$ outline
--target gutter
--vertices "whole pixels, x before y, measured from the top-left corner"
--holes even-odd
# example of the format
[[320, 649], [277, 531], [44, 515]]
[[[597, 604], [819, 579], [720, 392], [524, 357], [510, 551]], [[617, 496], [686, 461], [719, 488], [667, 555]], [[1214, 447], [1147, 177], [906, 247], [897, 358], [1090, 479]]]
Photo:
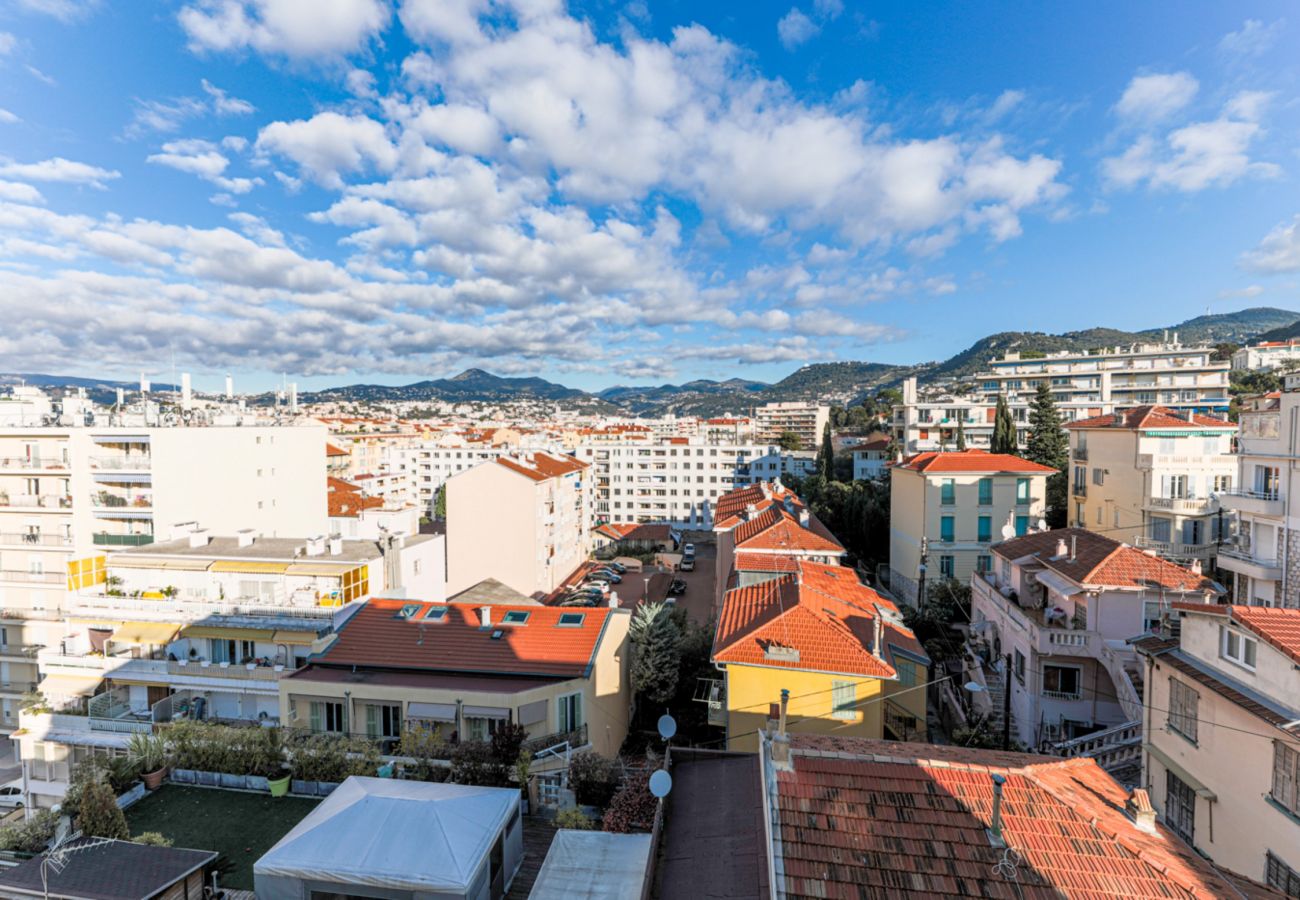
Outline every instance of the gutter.
[[786, 895], [782, 887], [784, 876], [784, 862], [777, 810], [778, 792], [775, 773], [770, 754], [770, 740], [765, 733], [760, 733], [758, 761], [761, 789], [764, 799], [762, 806], [766, 839], [765, 846], [769, 883], [769, 900], [779, 900]]

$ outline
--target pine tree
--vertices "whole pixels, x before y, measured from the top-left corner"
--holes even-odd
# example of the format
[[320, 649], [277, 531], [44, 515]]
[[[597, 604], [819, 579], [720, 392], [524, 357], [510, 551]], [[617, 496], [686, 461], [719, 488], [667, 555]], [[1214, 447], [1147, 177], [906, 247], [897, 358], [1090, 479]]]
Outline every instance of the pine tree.
[[966, 440], [964, 430], [964, 413], [959, 412], [959, 416], [958, 421], [956, 437], [956, 450], [961, 453], [967, 449]]
[[817, 460], [817, 472], [828, 481], [834, 480], [834, 453], [831, 428], [829, 422], [824, 429], [822, 445]]
[[127, 840], [131, 837], [124, 814], [117, 804], [113, 789], [105, 779], [95, 779], [86, 785], [81, 797], [77, 824], [81, 832], [88, 837], [100, 837]]
[[1066, 521], [1068, 506], [1066, 471], [1068, 464], [1068, 437], [1062, 426], [1061, 419], [1049, 387], [1046, 383], [1040, 383], [1029, 413], [1030, 431], [1026, 445], [1025, 458], [1058, 471], [1047, 479], [1047, 511], [1046, 518], [1050, 527], [1063, 527]]
[[635, 650], [631, 673], [632, 686], [636, 692], [655, 704], [665, 704], [675, 696], [681, 659], [681, 633], [676, 621], [665, 604], [643, 604], [637, 608], [630, 630]]

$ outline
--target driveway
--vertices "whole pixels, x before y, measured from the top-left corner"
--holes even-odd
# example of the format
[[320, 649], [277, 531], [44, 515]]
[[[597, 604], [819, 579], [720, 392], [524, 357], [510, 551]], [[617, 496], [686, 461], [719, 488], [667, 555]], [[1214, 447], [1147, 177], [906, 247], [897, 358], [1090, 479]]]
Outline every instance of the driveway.
[[[644, 593], [644, 577], [650, 576], [649, 597], [652, 601], [661, 602], [666, 598], [669, 586], [674, 577], [686, 582], [687, 586], [685, 594], [676, 598], [677, 605], [685, 609], [690, 619], [698, 624], [707, 624], [714, 616], [713, 606], [716, 560], [716, 545], [696, 542], [696, 565], [693, 571], [672, 574], [666, 571], [643, 573], [639, 582]], [[633, 572], [622, 583], [625, 588], [635, 581]]]

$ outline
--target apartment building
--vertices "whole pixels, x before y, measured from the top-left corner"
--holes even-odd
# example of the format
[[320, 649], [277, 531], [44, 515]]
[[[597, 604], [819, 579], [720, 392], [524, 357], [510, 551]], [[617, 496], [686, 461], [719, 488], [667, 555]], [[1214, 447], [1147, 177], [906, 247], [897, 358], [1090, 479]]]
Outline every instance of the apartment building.
[[561, 752], [536, 759], [532, 770], [548, 780], [559, 779], [569, 751], [592, 750], [613, 759], [627, 734], [631, 704], [628, 637], [631, 611], [605, 608], [571, 610], [537, 605], [489, 605], [372, 599], [338, 630], [334, 642], [306, 666], [280, 681], [280, 720], [290, 726], [318, 732], [352, 733], [394, 744], [408, 727], [424, 726], [450, 750], [462, 741], [487, 741], [501, 723], [514, 722], [528, 729], [527, 748], [535, 752], [558, 747]]
[[1233, 353], [1231, 357], [1231, 369], [1236, 370], [1253, 370], [1270, 371], [1289, 363], [1300, 363], [1300, 340], [1293, 339], [1288, 341], [1261, 342], [1254, 345], [1243, 347]]
[[453, 596], [491, 577], [528, 597], [552, 594], [589, 555], [592, 548], [593, 487], [589, 465], [571, 456], [540, 452], [499, 457], [453, 476], [446, 485], [448, 570], [448, 592]]
[[713, 508], [720, 496], [738, 487], [781, 474], [788, 463], [791, 467], [804, 465], [792, 455], [784, 454], [776, 444], [710, 443], [698, 438], [673, 438], [660, 441], [607, 445], [580, 445], [574, 454], [592, 467], [595, 484], [595, 513], [598, 520], [624, 522], [665, 522], [688, 528], [711, 528], [715, 520]]
[[1019, 744], [1036, 749], [1109, 729], [1141, 731], [1144, 677], [1133, 650], [1124, 641], [1154, 629], [1174, 602], [1213, 604], [1223, 589], [1193, 567], [1187, 569], [1091, 531], [1071, 528], [1027, 534], [992, 546], [993, 566], [971, 574], [971, 655], [982, 663], [968, 672], [972, 680], [1002, 693], [1008, 656], [1011, 668], [1011, 735]]
[[1286, 390], [1242, 400], [1239, 417], [1238, 468], [1234, 487], [1217, 495], [1222, 508], [1236, 517], [1236, 534], [1232, 542], [1219, 548], [1217, 564], [1230, 584], [1230, 597], [1235, 604], [1300, 607], [1300, 536], [1291, 499], [1300, 437], [1295, 424], [1300, 414], [1300, 379], [1287, 375]]
[[853, 480], [875, 480], [884, 477], [890, 462], [889, 451], [892, 441], [888, 434], [877, 433], [850, 448], [853, 460]]
[[1133, 642], [1145, 665], [1146, 696], [1143, 782], [1164, 824], [1214, 863], [1273, 887], [1286, 896], [1300, 896], [1300, 610], [1239, 606], [1175, 605], [1176, 627], [1162, 635], [1147, 635]]
[[799, 437], [801, 446], [797, 449], [815, 449], [820, 446], [825, 428], [829, 422], [830, 407], [814, 402], [791, 401], [767, 403], [755, 409], [753, 416], [757, 441], [776, 443], [784, 433], [790, 432]]
[[436, 497], [447, 480], [484, 462], [494, 460], [513, 451], [508, 446], [441, 446], [427, 442], [413, 446], [394, 449], [390, 455], [389, 464], [393, 471], [406, 473], [409, 484], [409, 496], [424, 516], [432, 516]]
[[1212, 560], [1221, 532], [1226, 535], [1217, 495], [1233, 489], [1238, 461], [1231, 449], [1237, 426], [1222, 419], [1155, 406], [1143, 406], [1069, 423], [1066, 427], [1070, 436], [1070, 485], [1073, 524], [1179, 561]]
[[949, 579], [967, 581], [973, 573], [990, 571], [993, 561], [990, 548], [997, 541], [1041, 527], [1044, 516], [1047, 478], [1056, 470], [1010, 454], [992, 454], [982, 450], [918, 453], [891, 468], [890, 485], [891, 499], [889, 589], [894, 596], [907, 604], [917, 604], [923, 576], [932, 584]]

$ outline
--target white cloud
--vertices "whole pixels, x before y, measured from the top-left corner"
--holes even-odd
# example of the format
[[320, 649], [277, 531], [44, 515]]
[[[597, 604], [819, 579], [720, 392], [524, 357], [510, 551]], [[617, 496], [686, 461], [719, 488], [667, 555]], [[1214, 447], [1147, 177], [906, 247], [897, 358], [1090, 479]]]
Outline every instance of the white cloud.
[[1026, 97], [1025, 91], [1017, 89], [1009, 89], [1002, 92], [986, 112], [985, 119], [990, 122], [995, 122], [1006, 117], [1021, 105]]
[[18, 182], [0, 181], [0, 200], [7, 200], [21, 203], [36, 204], [43, 202], [43, 198], [38, 189], [29, 184]]
[[1187, 72], [1135, 76], [1126, 88], [1115, 108], [1116, 113], [1122, 118], [1142, 124], [1146, 124], [1165, 119], [1186, 107], [1194, 99], [1199, 87], [1197, 80]]
[[48, 86], [57, 86], [57, 80], [45, 73], [33, 65], [28, 64], [24, 67], [35, 78]]
[[22, 121], [17, 115], [6, 109], [0, 107], [0, 124], [15, 124]]
[[1239, 30], [1227, 33], [1219, 42], [1218, 49], [1223, 55], [1231, 57], [1259, 57], [1272, 48], [1285, 26], [1285, 22], [1281, 19], [1269, 24], [1256, 19], [1247, 19]]
[[1219, 291], [1217, 295], [1219, 299], [1252, 299], [1264, 293], [1265, 289], [1259, 285], [1250, 285], [1245, 287], [1236, 289], [1228, 289]]
[[100, 0], [16, 0], [16, 5], [22, 9], [50, 16], [64, 22], [71, 22], [89, 15], [95, 11], [101, 5]]
[[120, 173], [91, 165], [59, 157], [55, 157], [34, 163], [18, 163], [0, 158], [0, 175], [22, 181], [55, 182], [60, 183], [85, 184], [100, 188], [104, 188], [104, 182], [120, 177]]
[[777, 25], [778, 36], [783, 46], [788, 50], [792, 50], [816, 36], [822, 28], [808, 16], [796, 7], [792, 7], [779, 21]]
[[390, 16], [387, 0], [198, 0], [180, 10], [178, 18], [194, 50], [223, 52], [250, 48], [269, 55], [283, 55], [295, 58], [332, 58], [360, 50], [387, 26]]
[[389, 172], [397, 165], [398, 153], [379, 122], [361, 115], [347, 116], [334, 112], [322, 112], [307, 120], [273, 122], [261, 129], [256, 142], [258, 152], [282, 155], [292, 160], [321, 184], [335, 188], [342, 187], [341, 173], [361, 172], [369, 167]]
[[204, 140], [190, 139], [165, 143], [160, 152], [147, 157], [146, 161], [195, 175], [216, 185], [230, 194], [243, 194], [262, 183], [261, 179], [231, 178], [224, 175], [230, 160], [220, 152], [215, 144]]
[[231, 96], [225, 91], [212, 84], [208, 80], [202, 79], [201, 86], [211, 99], [213, 111], [219, 115], [243, 115], [250, 114], [255, 111], [255, 107], [247, 101]]
[[14, 50], [17, 45], [17, 40], [12, 33], [0, 31], [0, 57], [6, 56]]
[[1279, 224], [1264, 237], [1256, 248], [1242, 255], [1240, 262], [1243, 267], [1249, 270], [1266, 274], [1276, 274], [1300, 272], [1300, 213], [1289, 223]]

